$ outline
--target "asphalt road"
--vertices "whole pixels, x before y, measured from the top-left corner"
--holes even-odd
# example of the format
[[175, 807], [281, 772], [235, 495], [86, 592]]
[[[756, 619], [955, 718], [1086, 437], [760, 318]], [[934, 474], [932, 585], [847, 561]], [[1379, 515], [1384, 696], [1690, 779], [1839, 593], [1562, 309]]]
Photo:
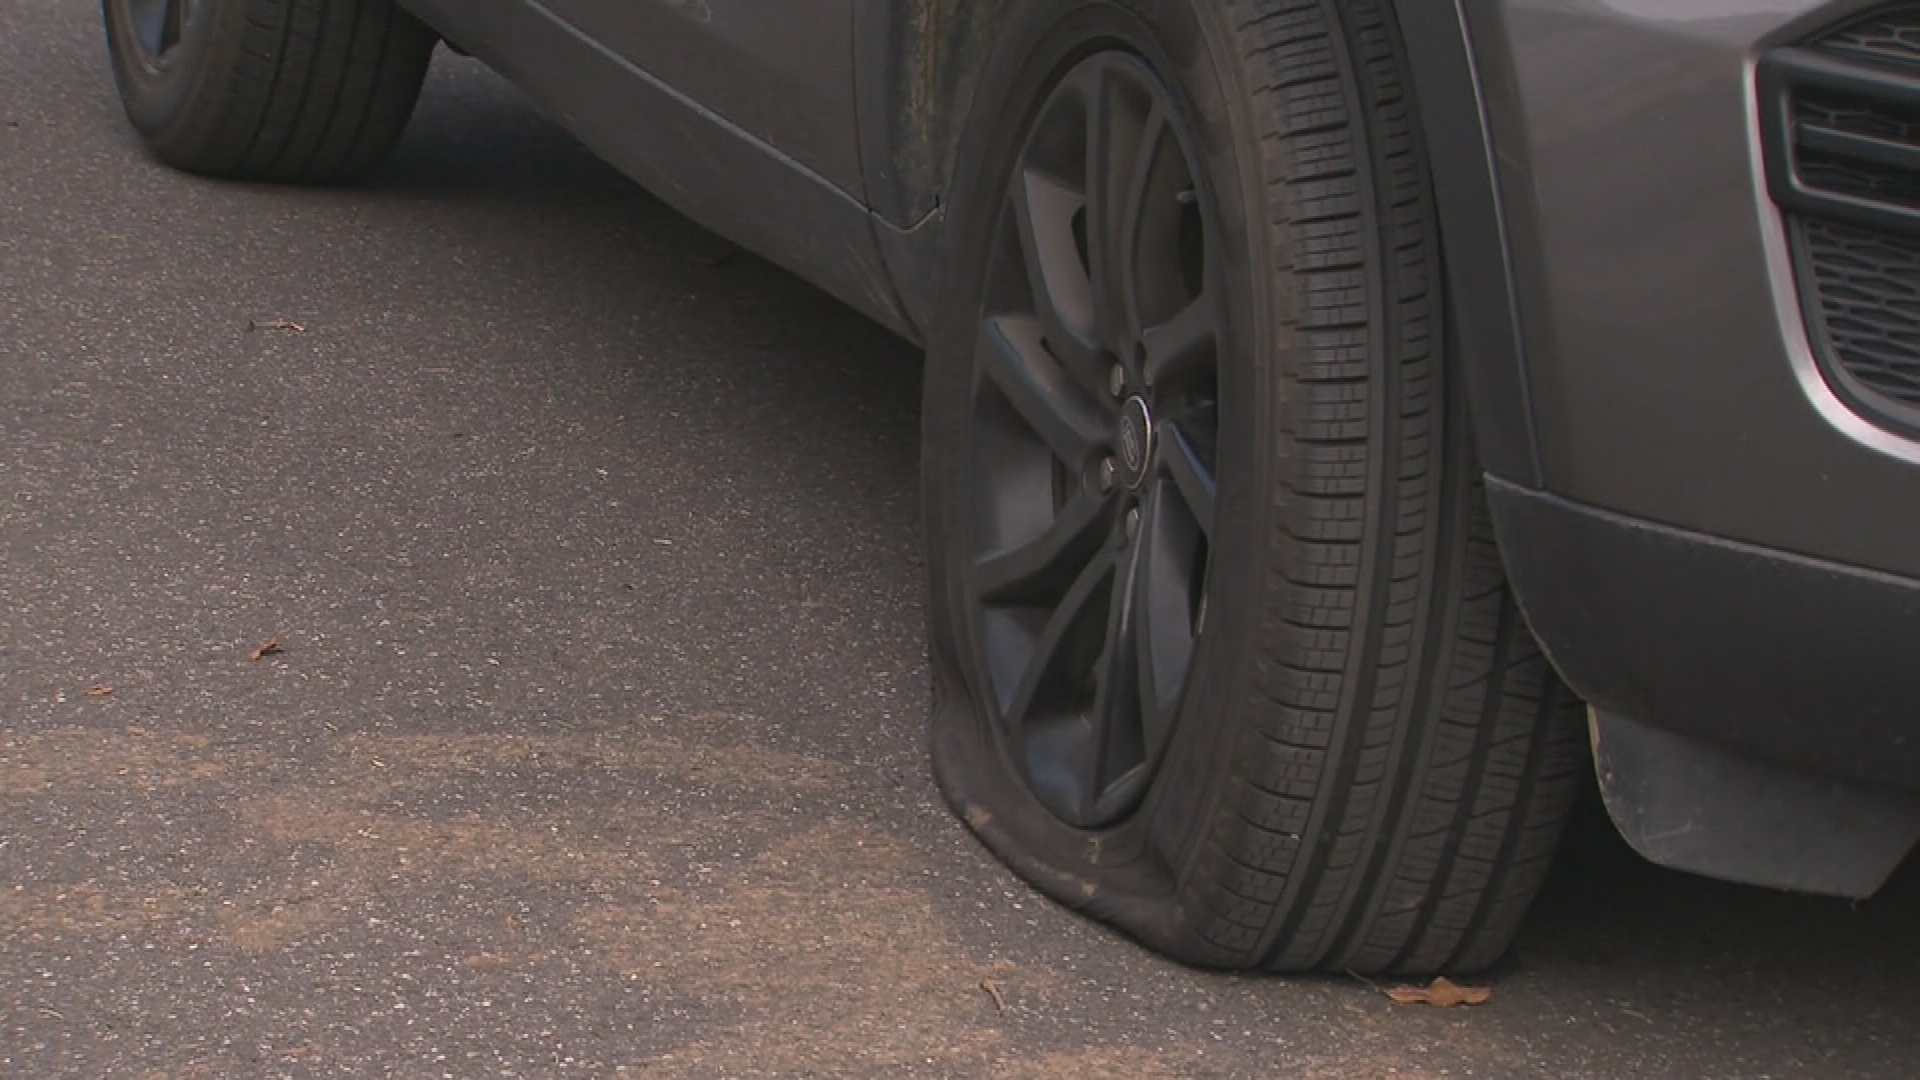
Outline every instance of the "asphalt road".
[[1353, 979], [1236, 979], [1179, 969], [1039, 899], [983, 853], [938, 803], [922, 760], [925, 696], [916, 515], [915, 355], [803, 284], [696, 228], [598, 164], [486, 71], [444, 55], [393, 167], [365, 188], [304, 191], [218, 185], [169, 173], [145, 159], [117, 109], [91, 3], [0, 0], [0, 1077], [1129, 1077], [1912, 1077], [1920, 1073], [1920, 873], [1862, 905], [1772, 895], [1688, 879], [1639, 864], [1602, 828], [1579, 830], [1488, 1006], [1451, 1012], [1394, 1005]]

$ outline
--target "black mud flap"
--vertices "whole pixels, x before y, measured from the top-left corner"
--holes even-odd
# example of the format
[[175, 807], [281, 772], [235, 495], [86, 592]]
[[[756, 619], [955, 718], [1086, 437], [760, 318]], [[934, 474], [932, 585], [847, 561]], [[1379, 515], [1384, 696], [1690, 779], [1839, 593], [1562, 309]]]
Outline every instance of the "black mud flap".
[[1633, 849], [1657, 864], [1734, 882], [1855, 898], [1869, 896], [1883, 884], [1920, 837], [1920, 796], [1840, 781], [1768, 761], [1738, 755], [1697, 739], [1668, 732], [1629, 718], [1596, 710], [1592, 715], [1591, 732], [1601, 791], [1610, 815]]

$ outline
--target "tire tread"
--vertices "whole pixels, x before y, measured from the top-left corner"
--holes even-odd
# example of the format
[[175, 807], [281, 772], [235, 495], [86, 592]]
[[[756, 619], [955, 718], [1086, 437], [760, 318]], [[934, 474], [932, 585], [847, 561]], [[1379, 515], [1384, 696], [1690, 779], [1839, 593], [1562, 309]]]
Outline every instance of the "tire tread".
[[1179, 897], [1197, 958], [1230, 966], [1286, 971], [1423, 972], [1485, 968], [1503, 954], [1545, 872], [1585, 762], [1575, 703], [1549, 670], [1508, 596], [1471, 457], [1440, 389], [1436, 253], [1423, 161], [1389, 12], [1376, 0], [1334, 6], [1315, 0], [1241, 0], [1232, 7], [1263, 141], [1276, 263], [1292, 275], [1302, 360], [1285, 372], [1278, 454], [1294, 464], [1276, 479], [1272, 570], [1263, 587], [1267, 655], [1223, 803], [1186, 871]]

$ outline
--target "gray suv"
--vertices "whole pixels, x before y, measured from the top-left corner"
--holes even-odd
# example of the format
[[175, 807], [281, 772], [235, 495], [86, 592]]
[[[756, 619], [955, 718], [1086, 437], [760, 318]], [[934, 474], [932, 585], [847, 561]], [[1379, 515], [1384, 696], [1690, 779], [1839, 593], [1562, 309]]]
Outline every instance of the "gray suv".
[[1570, 806], [1591, 774], [1627, 840], [1656, 862], [1743, 882], [1854, 897], [1873, 892], [1920, 836], [1920, 4], [1767, 0], [104, 0], [114, 71], [130, 119], [156, 155], [182, 169], [239, 180], [335, 182], [373, 171], [402, 131], [438, 43], [491, 64], [600, 154], [672, 205], [925, 346], [924, 477], [934, 774], [957, 815], [1039, 889], [1181, 960], [1211, 967], [1406, 973], [1482, 969], [1500, 958], [1547, 869]]

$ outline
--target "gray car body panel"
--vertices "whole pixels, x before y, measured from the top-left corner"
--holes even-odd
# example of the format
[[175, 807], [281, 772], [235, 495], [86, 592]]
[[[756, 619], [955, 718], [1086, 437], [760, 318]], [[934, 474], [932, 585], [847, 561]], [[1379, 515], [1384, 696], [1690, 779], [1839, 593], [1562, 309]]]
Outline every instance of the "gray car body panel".
[[1526, 298], [1528, 378], [1545, 488], [1576, 502], [1722, 538], [1908, 577], [1920, 576], [1920, 446], [1872, 429], [1838, 404], [1809, 358], [1779, 213], [1765, 194], [1759, 160], [1751, 65], [1761, 49], [1811, 21], [1825, 23], [1862, 6], [1787, 0], [1505, 0], [1476, 10], [1475, 38], [1501, 40], [1509, 72], [1481, 73], [1497, 99], [1490, 105], [1503, 197], [1536, 226], [1515, 254], [1521, 276], [1536, 283], [1537, 295]]
[[[1687, 745], [1690, 775], [1735, 778], [1680, 793], [1653, 776], [1613, 776], [1608, 801], [1631, 838], [1657, 859], [1761, 881], [1771, 865], [1801, 868], [1773, 883], [1820, 889], [1820, 875], [1792, 850], [1756, 851], [1748, 829], [1695, 845], [1655, 844], [1632, 826], [1833, 787], [1763, 780], [1809, 769], [1848, 785], [1920, 791], [1920, 739], [1903, 644], [1920, 636], [1920, 446], [1861, 421], [1827, 388], [1809, 354], [1780, 215], [1767, 197], [1759, 163], [1753, 65], [1762, 50], [1868, 6], [1852, 0], [1401, 0], [1398, 9], [1430, 154], [1450, 287], [1451, 333], [1516, 597], [1558, 668], [1611, 725], [1616, 768]], [[506, 74], [597, 152], [682, 211], [917, 340], [934, 302], [954, 144], [1009, 0], [624, 0], [402, 0], [451, 39]], [[1833, 889], [1858, 889], [1902, 839], [1881, 837], [1852, 860], [1828, 852]], [[1655, 732], [1662, 750], [1634, 753], [1637, 732]], [[1714, 768], [1716, 755], [1777, 764]]]
[[636, 67], [850, 195], [862, 198], [864, 185], [855, 112], [852, 20], [855, 0], [807, 0], [785, 3], [745, 0], [543, 0], [546, 8]]
[[[736, 122], [540, 4], [524, 0], [405, 0], [406, 7], [457, 45], [506, 76], [592, 150], [689, 217], [799, 275], [898, 332], [912, 334], [880, 250], [865, 199], [779, 146], [777, 140], [790, 139], [796, 153], [825, 154], [823, 169], [844, 157], [784, 121], [781, 110], [749, 110]], [[845, 12], [843, 0], [765, 6], [766, 19], [791, 23], [795, 41], [806, 41], [805, 24], [823, 7]], [[812, 79], [825, 83], [849, 75], [823, 65], [810, 68]], [[852, 116], [842, 116], [845, 140], [857, 145]], [[710, 39], [688, 38], [690, 49], [718, 50]], [[633, 5], [680, 6], [667, 0], [629, 0]], [[839, 28], [851, 48], [851, 21]], [[815, 97], [833, 97], [823, 86]]]

